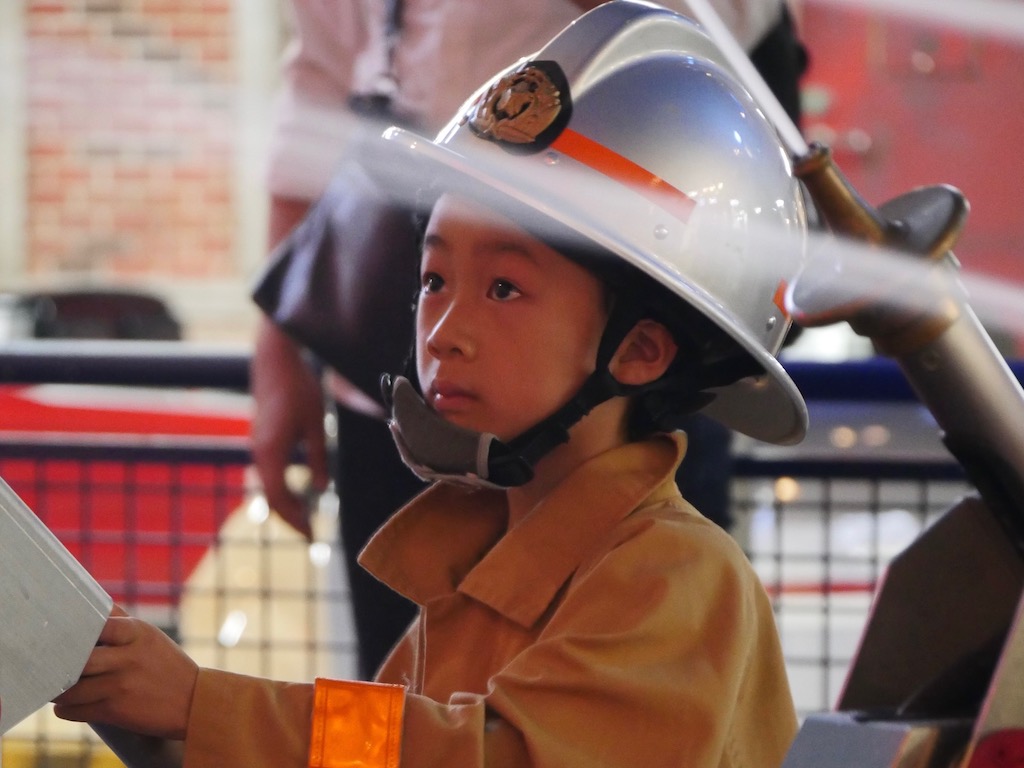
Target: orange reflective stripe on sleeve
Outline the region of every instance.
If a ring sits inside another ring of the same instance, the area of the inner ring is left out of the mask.
[[[308,768],[395,768],[399,765],[405,690],[402,686],[373,683],[321,679],[316,679]]]

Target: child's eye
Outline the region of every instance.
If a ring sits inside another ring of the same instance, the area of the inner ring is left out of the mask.
[[[424,293],[435,293],[441,289],[444,285],[444,279],[436,273],[432,272],[426,272],[421,279],[421,288]]]
[[[510,282],[506,280],[499,279],[494,282],[489,293],[490,297],[502,301],[514,298],[522,294],[520,289]]]

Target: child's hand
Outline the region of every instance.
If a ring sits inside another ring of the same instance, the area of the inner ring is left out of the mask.
[[[131,617],[116,607],[107,621],[77,683],[54,700],[56,716],[66,720],[112,724],[137,733],[173,739],[184,739],[193,691],[198,674],[198,666],[168,637],[156,627]]]

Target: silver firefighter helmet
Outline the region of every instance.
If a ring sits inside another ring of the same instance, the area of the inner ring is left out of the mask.
[[[702,410],[732,428],[766,442],[793,443],[804,437],[808,413],[801,394],[776,358],[790,324],[782,296],[803,262],[806,219],[802,195],[777,134],[704,31],[692,20],[657,6],[632,0],[617,0],[583,15],[534,55],[499,74],[472,96],[433,141],[394,127],[383,139],[403,157],[387,172],[398,185],[423,172],[446,188],[464,186],[534,220],[533,229],[550,221],[560,232],[568,230],[647,276],[714,323],[739,347],[754,373],[709,389],[715,397]],[[792,243],[789,248],[766,247],[766,241]]]

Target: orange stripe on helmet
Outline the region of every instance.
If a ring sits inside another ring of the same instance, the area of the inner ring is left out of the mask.
[[[694,200],[686,194],[634,162],[603,145],[571,129],[564,129],[550,147],[614,180],[635,190],[680,220],[686,222],[695,205]]]
[[[788,287],[788,283],[784,280],[779,283],[773,296],[773,303],[780,311],[785,319],[790,319],[790,313],[786,310],[785,297]]]

